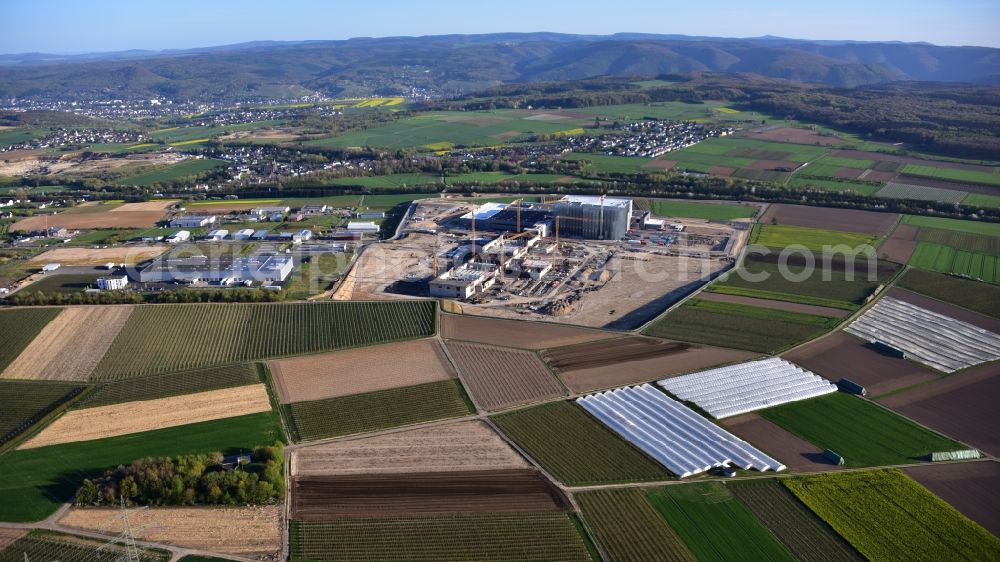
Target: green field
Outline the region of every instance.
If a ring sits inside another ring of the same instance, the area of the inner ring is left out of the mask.
[[[653,505],[681,538],[700,562],[712,561],[727,562],[733,560],[768,562],[796,560],[791,554],[753,515],[747,508],[730,493],[722,483],[712,482],[677,486],[666,486],[649,490],[648,494]]]
[[[809,507],[868,558],[874,562],[925,560],[997,560],[1000,556],[1000,540],[898,470],[808,476],[783,480],[785,485]]]
[[[19,144],[43,137],[50,133],[50,129],[38,128],[31,129],[21,128],[8,130],[0,130],[0,147],[6,148],[8,146]]]
[[[428,150],[446,150],[458,146],[495,146],[526,139],[535,135],[556,134],[593,123],[593,119],[582,119],[569,117],[537,118],[551,113],[517,110],[496,110],[492,111],[458,112],[431,112],[415,114],[388,125],[348,133],[335,137],[307,141],[305,145],[342,148],[359,147],[376,147],[392,149],[399,149],[423,147]]]
[[[737,304],[691,299],[681,307],[655,321],[642,333],[651,336],[767,353],[775,353],[794,344],[814,338],[836,327],[840,320],[835,318]]]
[[[909,259],[909,265],[938,272],[959,275],[990,283],[1000,283],[1000,271],[998,261],[998,255],[979,252],[972,252],[951,247],[927,242],[918,242],[916,249]]]
[[[958,249],[995,255],[1000,254],[1000,237],[988,236],[956,231],[924,227],[919,230],[917,237],[918,241],[948,246]]]
[[[218,126],[196,126],[172,127],[151,132],[150,137],[155,141],[159,141],[171,144],[211,137],[231,132],[269,128],[284,123],[279,120],[267,120],[246,123]]]
[[[588,527],[597,542],[612,560],[643,562],[695,562],[695,557],[680,538],[653,507],[645,493],[638,489],[613,489],[579,493],[575,496]]]
[[[438,517],[341,519],[337,521],[319,522],[292,521],[290,532],[290,561],[295,562],[369,562],[375,560],[383,562],[581,562],[597,560],[570,514],[497,514],[490,515]]]
[[[686,217],[722,221],[744,218],[750,218],[756,215],[759,208],[755,207],[721,203],[711,203],[692,201],[675,201],[651,200],[651,211],[653,215],[664,217]]]
[[[377,431],[440,419],[466,416],[474,411],[458,380],[449,380],[320,400],[293,403],[283,406],[292,436],[295,441],[310,441],[331,437]]]
[[[595,171],[599,173],[622,174],[634,174],[655,171],[648,165],[653,161],[648,158],[616,156],[593,153],[570,153],[563,156],[563,160],[570,161],[581,161],[585,160],[592,163]]]
[[[855,549],[805,506],[777,479],[757,479],[727,484],[727,488],[792,552],[796,559],[802,562],[860,562],[864,560]]]
[[[129,185],[144,186],[164,182],[168,182],[182,178],[200,175],[214,169],[223,167],[227,164],[221,160],[207,159],[197,159],[191,158],[179,163],[155,169],[119,179],[115,183],[119,185]]]
[[[741,270],[726,274],[725,279],[710,285],[709,290],[713,292],[832,307],[851,310],[864,303],[866,298],[881,284],[885,282],[898,272],[899,266],[881,260],[869,272],[869,265],[866,260],[830,260],[828,268],[823,266],[823,257],[815,257],[816,268],[788,265],[784,269],[789,275],[783,275],[781,266],[774,260],[764,260],[773,256],[759,257],[748,255]],[[754,280],[767,275],[761,281]]]
[[[906,174],[917,176],[949,180],[959,182],[964,182],[994,185],[1000,186],[1000,168],[995,168],[992,173],[979,171],[939,167],[908,164],[902,168],[902,172]]]
[[[728,107],[722,102],[707,101],[703,103],[671,102],[662,102],[647,104],[632,104],[578,108],[574,108],[572,112],[604,117],[613,120],[639,120],[648,118],[652,119],[705,121],[710,120],[733,120],[746,119],[748,114],[741,112],[731,113],[719,110]]]
[[[0,310],[0,372],[7,367],[47,324],[57,316],[62,310],[61,308],[30,308],[28,309],[16,309]]]
[[[822,449],[830,449],[843,456],[847,467],[866,467],[913,463],[924,459],[932,452],[965,449],[961,444],[938,435],[886,409],[852,395],[839,392],[808,400],[781,405],[761,411],[760,415]]]
[[[442,186],[441,176],[427,174],[409,173],[380,176],[370,176],[337,178],[328,182],[332,185],[357,186],[374,189],[381,188],[403,188],[421,186]],[[573,179],[572,177],[555,174],[510,174],[503,172],[480,172],[474,173],[451,175],[444,178],[443,183],[449,185],[482,184],[490,185],[511,182],[517,182],[537,184],[549,184],[558,183]]]
[[[339,253],[337,254],[324,254],[310,257],[310,262],[301,264],[299,268],[293,272],[285,287],[287,300],[302,300],[329,290],[351,262],[352,254]]]
[[[1000,318],[1000,287],[917,269],[911,268],[897,281],[897,285],[932,297],[947,302],[972,310],[995,317]]]
[[[109,546],[107,540],[101,540],[43,530],[35,530],[22,537],[0,552],[0,562],[40,562],[55,561],[98,562],[102,560],[115,560],[126,559],[126,550],[120,543]],[[169,552],[156,549],[138,549],[140,562],[167,562],[171,557]]]
[[[154,305],[137,307],[94,371],[93,380],[114,380],[142,374],[176,371],[206,366],[331,350],[434,335],[436,303],[432,301],[388,301],[384,302],[327,302],[280,304],[246,304]]]
[[[856,159],[852,158],[838,157],[827,155],[817,160],[817,164],[833,166],[839,168],[848,168],[864,170],[873,168],[875,165],[875,161],[868,159]]]
[[[150,400],[234,387],[257,384],[261,382],[254,364],[235,364],[231,365],[182,372],[141,377],[100,384],[89,394],[75,405],[75,409],[88,408],[141,400]]]
[[[932,217],[912,215],[905,215],[900,219],[900,224],[907,224],[922,227],[926,227],[978,234],[990,236],[1000,237],[1000,223],[994,223],[936,217]]]
[[[565,484],[573,486],[642,481],[666,480],[672,477],[665,469],[571,402],[559,401],[492,417],[499,428],[557,478]]]
[[[787,185],[792,188],[810,188],[828,191],[844,192],[851,191],[866,195],[872,195],[880,189],[882,185],[852,181],[841,181],[830,179],[816,179],[800,177],[792,177],[789,181]]]
[[[950,203],[959,203],[969,194],[963,191],[897,183],[889,183],[875,194],[875,196],[896,199],[905,199],[925,201],[936,201]]]
[[[758,244],[774,248],[783,248],[791,246],[802,246],[814,252],[823,252],[825,246],[832,246],[845,245],[853,249],[864,245],[873,246],[877,238],[869,235],[854,233],[785,225],[760,224],[754,228],[750,241],[751,244]]]
[[[54,272],[43,277],[27,286],[22,289],[26,292],[63,293],[77,293],[89,288],[97,288],[97,278],[107,275],[99,273],[70,274]]]
[[[985,208],[1000,208],[1000,196],[974,193],[970,193],[960,202],[964,205]]]
[[[0,446],[12,439],[53,410],[60,404],[72,396],[72,392],[82,388],[78,383],[49,381],[11,380],[0,379],[0,438]]]
[[[0,496],[6,500],[0,504],[0,521],[37,521],[47,517],[76,492],[83,479],[100,475],[104,470],[145,457],[170,456],[246,449],[283,440],[276,413],[261,413],[97,440],[10,451],[0,456]]]

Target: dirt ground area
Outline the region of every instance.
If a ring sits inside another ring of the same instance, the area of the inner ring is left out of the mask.
[[[975,521],[995,535],[1000,536],[1000,496],[997,492],[1000,488],[1000,463],[992,461],[962,463],[934,464],[904,468],[904,472],[971,519]]]
[[[764,159],[759,159],[752,162],[747,168],[757,170],[776,170],[781,169],[787,171],[796,169],[802,164],[792,161]]]
[[[771,224],[775,219],[778,224],[832,230],[863,233],[875,235],[883,235],[889,232],[899,219],[899,215],[895,213],[884,213],[847,209],[837,209],[784,204],[771,204],[760,220],[760,224]]]
[[[282,505],[271,506],[230,507],[154,507],[129,513],[129,519],[136,539],[193,549],[271,561],[276,558],[281,549],[282,531]],[[74,528],[117,535],[123,532],[123,523],[120,518],[121,512],[118,508],[73,508],[60,519],[61,524]]]
[[[854,180],[859,178],[863,174],[865,173],[865,170],[858,169],[854,168],[840,168],[834,174],[837,178]]]
[[[809,472],[835,470],[839,468],[822,456],[822,450],[756,414],[751,413],[721,420],[721,425],[734,434],[786,465],[791,472]]]
[[[709,174],[717,176],[726,177],[730,177],[733,173],[737,171],[737,168],[721,166],[712,166],[709,170]]]
[[[58,263],[71,266],[99,266],[110,262],[119,263],[136,264],[157,257],[170,248],[166,245],[151,245],[149,246],[128,246],[108,248],[58,248],[47,251],[28,260],[28,264],[37,264]]]
[[[173,205],[177,203],[177,200],[168,200],[159,200],[134,203],[127,203],[118,207],[113,208],[110,212],[131,212],[164,211]]]
[[[898,174],[897,172],[887,171],[868,170],[859,178],[865,181],[872,182],[880,182],[885,183],[893,180]]]
[[[558,325],[548,323],[497,319],[478,316],[442,314],[442,333],[443,338],[536,350],[619,337],[616,333]]]
[[[73,230],[77,229],[81,230],[107,228],[150,228],[156,225],[164,216],[164,210],[133,210],[127,209],[130,204],[126,204],[106,211],[81,213],[75,212],[63,212],[52,215],[38,215],[21,219],[12,226],[13,231],[28,231],[41,230],[47,227],[58,227]]]
[[[903,264],[907,263],[913,252],[915,251],[917,243],[916,238],[919,232],[919,227],[900,224],[893,230],[892,234],[878,249],[878,253],[879,258],[898,263]]]
[[[720,302],[743,304],[759,307],[833,317],[845,317],[850,311],[835,308],[797,303],[726,294],[704,291],[698,295],[698,299]]]
[[[679,352],[644,358],[629,359],[629,355],[614,349],[614,345],[623,340],[597,343],[554,350],[561,355],[570,355],[576,349],[590,356],[595,351],[606,352],[607,356],[616,358],[617,362],[573,369],[559,369],[560,377],[573,393],[584,393],[665,378],[705,369],[718,365],[745,361],[757,357],[755,353],[744,351],[718,348],[694,344],[685,344],[686,348]],[[546,352],[546,357],[551,357],[551,350]],[[667,342],[667,346],[676,342]]]
[[[820,135],[814,131],[806,129],[789,127],[780,127],[762,131],[751,131],[743,135],[744,137],[759,140],[799,144],[827,146],[835,146],[843,144],[842,140],[836,137]]]
[[[1000,333],[1000,319],[993,318],[968,309],[964,308],[904,289],[894,287],[888,292],[889,296],[934,312],[959,320],[996,333]]]
[[[429,278],[433,276],[433,253],[437,240],[437,236],[422,234],[410,234],[403,240],[391,243],[370,245],[365,248],[332,298],[339,300],[358,300],[395,298],[384,291],[386,287],[399,280]]]
[[[27,534],[27,530],[23,529],[8,529],[0,528],[0,551],[12,544],[18,539]]]
[[[679,163],[677,161],[669,160],[664,160],[654,159],[645,167],[660,170],[670,170]]]
[[[429,339],[360,348],[337,352],[303,356],[271,361],[270,366],[281,403],[316,400],[413,385],[454,378],[455,374],[438,340]]]
[[[299,136],[299,132],[294,129],[278,129],[274,130],[262,130],[236,131],[220,137],[220,140],[236,140],[240,139],[249,140],[274,141],[275,142],[290,141]]]
[[[355,439],[344,440],[318,445],[298,448],[291,455],[291,474],[298,476],[417,473],[514,469],[529,468],[529,464],[483,421],[470,420]]]
[[[111,305],[107,306],[89,306],[67,307],[53,320],[45,326],[35,338],[3,372],[0,378],[19,379],[83,381],[88,378],[124,325],[135,308],[131,305]]]
[[[463,377],[463,381],[476,403],[487,410],[496,410],[565,395],[565,390],[533,352],[451,341],[445,344]]]
[[[680,354],[690,348],[692,344],[637,336],[629,336],[615,340],[575,346],[570,346],[547,350],[542,355],[556,373],[618,364],[622,362],[649,359]]]
[[[935,372],[914,362],[884,354],[870,347],[866,343],[843,332],[838,331],[789,353],[783,354],[783,358],[834,382],[847,378],[865,387],[870,396],[876,396],[940,378]]]
[[[14,160],[0,162],[0,175],[12,177],[16,177],[34,174],[44,169],[45,165],[42,161],[37,158],[21,158]]]
[[[269,411],[270,403],[264,384],[243,386],[159,399],[118,404],[70,411],[59,418],[18,448],[27,449],[63,443],[77,442],[135,433]]]
[[[439,515],[490,513],[558,512],[570,509],[570,503],[564,494],[535,469],[516,469],[442,473],[438,472],[423,473],[361,475],[314,477],[297,477],[293,479],[291,497],[291,513],[295,520],[325,520],[336,517]]]
[[[1000,395],[1000,363],[995,362],[946,377],[938,381],[877,400],[883,405],[951,437],[969,444],[992,455],[1000,455],[1000,433],[996,429],[1000,424],[1000,410],[996,405],[996,397]]]

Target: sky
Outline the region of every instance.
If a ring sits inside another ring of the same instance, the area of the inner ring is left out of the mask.
[[[0,0],[0,53],[46,52],[63,54],[144,49],[154,50],[214,46],[260,40],[313,40],[436,34],[544,31],[589,34],[636,32],[734,37],[771,35],[807,39],[924,41],[941,45],[972,45],[1000,47],[1000,0],[843,0],[820,2],[796,0],[572,0],[568,1],[502,0],[496,2],[469,0],[315,0],[171,0],[167,3],[136,0]]]

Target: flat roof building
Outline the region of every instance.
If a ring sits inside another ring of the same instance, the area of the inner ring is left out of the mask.
[[[234,240],[248,240],[252,237],[254,233],[254,229],[242,229],[235,232],[232,236]]]
[[[173,258],[169,256],[159,258],[138,273],[139,282],[170,282],[174,281],[191,282],[195,281],[218,282],[229,279],[236,282],[255,281],[269,284],[285,281],[291,273],[295,263],[291,256],[272,254],[259,254],[254,256],[242,257],[222,256],[210,258],[204,255]]]
[[[360,232],[375,233],[379,232],[380,228],[375,222],[349,222],[347,228],[348,232]]]
[[[98,278],[97,281],[98,288],[102,290],[121,290],[128,286],[128,277],[123,275],[122,276],[102,277]]]
[[[609,240],[619,240],[627,234],[632,213],[632,199],[609,198],[602,196],[589,196],[567,195],[553,205],[553,213],[557,218],[559,236],[573,236],[586,239]]]
[[[189,228],[196,228],[205,227],[215,223],[216,221],[216,216],[198,215],[194,215],[192,216],[176,217],[171,220],[170,225],[172,227]]]
[[[175,244],[189,240],[191,237],[191,232],[186,230],[181,230],[176,232],[167,238],[166,241],[169,243]]]
[[[494,264],[470,262],[449,270],[430,282],[430,295],[449,298],[466,299],[487,289],[495,284],[498,268]]]

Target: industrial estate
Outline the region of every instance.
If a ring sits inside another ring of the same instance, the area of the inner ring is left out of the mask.
[[[394,74],[370,74],[379,91],[332,92],[314,83],[238,99],[138,97],[103,104],[99,93],[12,96],[0,69],[0,205],[0,561],[278,561],[503,562],[756,560],[1000,560],[1000,161],[980,128],[950,124],[955,135],[930,147],[896,139],[890,117],[878,133],[759,101],[797,87],[862,104],[885,93],[877,87],[829,89],[749,75],[612,76],[446,93],[402,62]],[[945,90],[909,84],[914,109],[933,123]],[[947,98],[988,121],[978,91]]]

